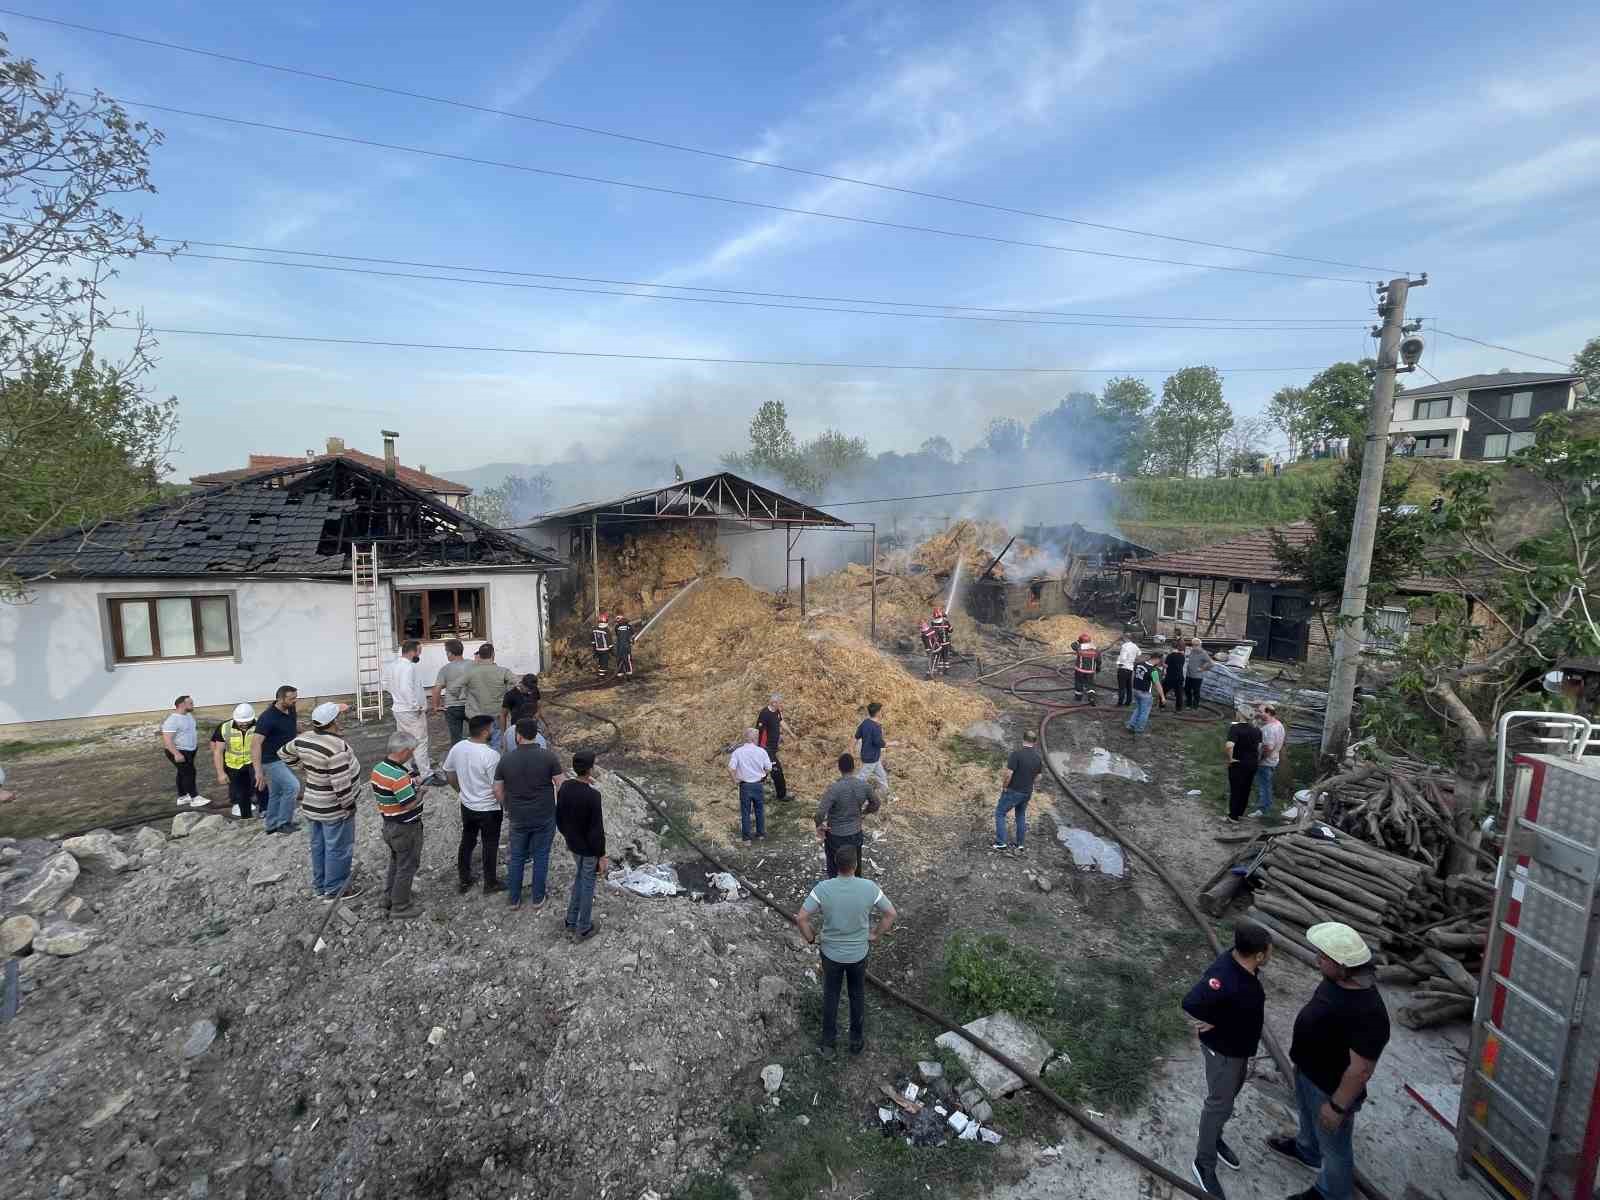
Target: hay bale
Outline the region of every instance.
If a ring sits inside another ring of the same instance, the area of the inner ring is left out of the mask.
[[[1119,641],[1121,633],[1090,618],[1080,616],[1069,612],[1022,622],[1017,628],[1019,632],[1043,642],[1058,650],[1065,651],[1075,644],[1079,635],[1088,632],[1098,648],[1104,650]]]

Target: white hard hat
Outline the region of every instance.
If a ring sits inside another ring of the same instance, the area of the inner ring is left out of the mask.
[[[346,708],[346,705],[333,702],[323,702],[314,708],[311,715],[312,724],[319,726],[327,726],[332,724]]]
[[[235,723],[254,721],[256,714],[252,705],[242,701],[233,710],[232,719]]]

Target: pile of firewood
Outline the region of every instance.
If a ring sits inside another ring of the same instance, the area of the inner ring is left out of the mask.
[[[1318,781],[1309,788],[1324,820],[1335,828],[1354,835],[1368,843],[1436,868],[1446,860],[1451,844],[1459,838],[1456,827],[1455,779],[1421,764],[1397,759],[1383,765],[1364,763]]]

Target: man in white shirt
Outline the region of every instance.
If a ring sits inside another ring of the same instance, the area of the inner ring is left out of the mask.
[[[472,861],[475,846],[482,843],[483,885],[485,895],[499,892],[504,885],[495,877],[503,814],[494,792],[495,774],[501,756],[488,743],[495,726],[495,717],[485,714],[468,718],[467,738],[451,747],[443,764],[451,785],[460,796],[462,832],[458,852],[458,873],[459,891],[464,894],[473,886]]]
[[[1117,669],[1118,695],[1117,706],[1122,707],[1131,706],[1133,702],[1132,676],[1134,667],[1140,656],[1140,648],[1132,638],[1124,635],[1121,642],[1116,665]]]
[[[412,762],[421,782],[438,785],[443,781],[437,777],[428,748],[427,695],[420,668],[420,643],[415,640],[406,640],[401,646],[399,656],[390,663],[385,671],[384,687],[390,693],[397,730],[412,737],[416,744]]]
[[[757,744],[759,731],[752,727],[744,732],[744,743],[733,751],[728,762],[728,769],[739,790],[741,837],[748,844],[752,839],[752,814],[754,821],[754,838],[765,839],[764,812],[764,785],[773,768],[773,763],[766,750]]]
[[[173,712],[167,715],[159,730],[165,754],[176,769],[176,807],[207,807],[210,803],[208,799],[198,794],[195,763],[197,748],[197,735],[196,722],[192,712],[194,705],[190,695],[181,695],[175,702]]]
[[[1282,751],[1286,738],[1286,730],[1277,715],[1275,705],[1267,702],[1257,705],[1256,724],[1261,728],[1262,740],[1256,776],[1259,816],[1264,819],[1271,815],[1273,807],[1273,792],[1274,774],[1280,764]]]

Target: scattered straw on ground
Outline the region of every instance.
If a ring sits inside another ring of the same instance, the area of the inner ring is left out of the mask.
[[[810,622],[830,628],[861,631],[870,611],[870,571],[864,564],[851,564],[840,570],[807,583],[807,617]],[[877,591],[878,628],[881,635],[888,637],[912,636],[931,612],[932,605],[942,600],[943,586],[930,573],[915,575],[896,575],[880,574]]]
[[[1063,613],[1023,622],[1017,628],[1020,633],[1043,642],[1063,651],[1071,647],[1082,633],[1088,632],[1098,649],[1104,650],[1116,643],[1121,637],[1120,633],[1091,619],[1070,613]]]

